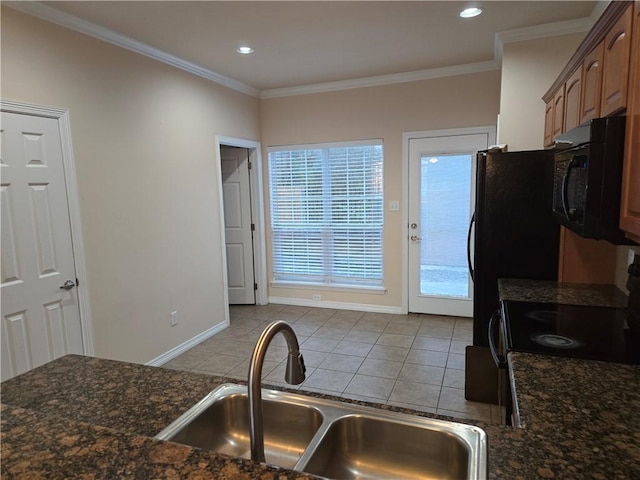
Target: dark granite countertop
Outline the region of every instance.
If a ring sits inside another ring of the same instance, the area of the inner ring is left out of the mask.
[[[0,471],[2,478],[148,478],[305,479],[311,476],[198,449],[156,440],[152,437],[208,392],[230,379],[71,355],[2,383],[2,446]],[[488,433],[489,453],[489,479],[544,478],[640,478],[640,424],[635,414],[640,410],[640,367],[563,359],[525,354],[509,354],[524,428],[479,424]],[[390,410],[409,411],[386,406]]]
[[[498,279],[499,296],[501,300],[522,301],[576,305],[611,307],[625,307],[627,303],[627,296],[618,288],[614,285],[585,284],[523,279],[508,279]]]
[[[312,476],[182,445],[154,440],[154,436],[213,389],[229,380],[225,378],[75,355],[68,355],[0,384],[2,398],[0,478],[39,479],[89,478],[94,479],[154,478],[244,480],[259,478],[263,480],[308,479]]]
[[[517,402],[522,428],[517,430],[517,440],[523,448],[512,448],[507,473],[518,464],[528,470],[512,477],[502,476],[496,478],[520,478],[627,479],[640,479],[640,366],[513,352],[508,354],[513,385],[517,395]],[[511,434],[506,434],[512,442]]]
[[[161,442],[149,437],[76,421],[28,409],[1,404],[2,425],[1,478],[6,479],[68,479],[72,478],[93,479],[191,479],[246,480],[257,478],[264,480],[309,480],[311,476],[213,453],[169,442]]]

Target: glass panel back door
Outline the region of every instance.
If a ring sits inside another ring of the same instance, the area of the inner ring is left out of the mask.
[[[474,159],[477,151],[487,148],[489,140],[487,133],[451,135],[409,139],[409,219],[408,240],[409,312],[471,317],[473,312],[472,299],[472,286],[467,263],[467,242],[470,219],[474,208],[475,186],[475,168]]]

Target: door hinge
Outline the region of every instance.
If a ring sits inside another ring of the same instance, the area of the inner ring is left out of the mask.
[[[257,290],[258,288],[258,284],[256,283],[254,283],[254,290]]]
[[[251,170],[252,168],[252,162],[250,161],[248,161],[248,169]]]
[[[251,226],[251,230],[252,232],[255,231],[255,224],[252,223]]]

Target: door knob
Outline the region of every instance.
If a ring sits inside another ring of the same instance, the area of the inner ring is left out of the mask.
[[[417,224],[415,223],[413,223],[410,225],[411,229],[415,229],[417,228]]]
[[[410,240],[415,241],[421,240],[421,238],[415,235],[411,235],[413,236],[410,236]]]
[[[69,290],[76,286],[75,282],[71,280],[67,280],[63,285],[58,288],[65,290]]]

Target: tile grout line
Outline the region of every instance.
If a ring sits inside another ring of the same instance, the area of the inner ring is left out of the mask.
[[[462,321],[456,318],[453,323],[450,336],[446,337],[449,343],[448,348],[446,352],[440,352],[436,350],[422,349],[414,346],[418,337],[422,336],[436,339],[445,337],[429,337],[429,335],[420,335],[420,332],[424,326],[424,322],[430,319],[426,315],[424,319],[419,317],[414,320],[421,324],[417,329],[415,334],[397,333],[392,333],[392,331],[386,331],[391,323],[390,319],[384,322],[384,327],[379,326],[381,322],[375,318],[371,319],[369,327],[374,327],[376,330],[365,330],[356,327],[361,323],[360,327],[365,327],[367,313],[363,312],[357,319],[346,319],[350,324],[348,328],[343,328],[335,324],[335,315],[340,311],[335,311],[330,315],[326,317],[320,317],[311,315],[306,316],[313,311],[313,307],[303,308],[304,312],[300,314],[297,318],[286,320],[292,324],[306,325],[314,329],[302,343],[310,338],[336,340],[336,345],[328,352],[317,352],[326,354],[325,359],[320,362],[318,366],[313,367],[313,371],[319,369],[321,364],[330,355],[344,355],[357,357],[361,359],[361,363],[355,372],[336,370],[329,368],[322,368],[322,370],[334,371],[351,375],[350,379],[341,391],[337,392],[340,396],[351,395],[346,393],[348,387],[358,375],[382,379],[389,379],[388,377],[374,375],[362,373],[358,373],[363,364],[367,359],[378,360],[384,362],[393,362],[396,360],[388,359],[377,359],[369,356],[375,346],[398,348],[403,348],[407,350],[398,373],[395,377],[390,378],[394,382],[386,399],[380,399],[380,403],[384,402],[388,404],[393,393],[400,379],[400,375],[405,366],[410,365],[418,365],[431,368],[441,368],[443,373],[438,385],[415,381],[416,384],[438,386],[438,396],[435,411],[439,410],[444,386],[444,381],[447,370],[461,370],[454,368],[448,368],[450,355],[460,355],[452,351],[453,341],[463,341],[468,342],[468,340],[458,340],[453,338],[456,332],[456,326]],[[377,337],[369,350],[365,356],[353,355],[342,352],[334,352],[340,342],[354,331],[377,333]],[[430,365],[419,363],[415,363],[417,364],[406,362],[412,349],[416,350],[446,353],[447,357],[444,366],[436,365]],[[247,323],[238,326],[238,328],[250,328],[250,332],[261,330],[275,317],[288,309],[285,307],[273,314],[269,314],[270,319],[264,319],[256,317],[251,317],[247,318]],[[387,345],[378,343],[381,336],[386,335],[394,335],[413,336],[410,346]],[[329,337],[312,337],[322,327],[340,329],[348,332],[339,340]],[[435,410],[434,408],[425,404],[412,404],[423,409]],[[281,360],[270,372],[270,374],[284,364],[285,360]],[[234,313],[232,319],[240,322],[244,317]],[[468,418],[471,414],[469,412],[457,412]],[[226,375],[237,367],[237,365],[228,370]],[[197,366],[207,361],[207,359],[194,365]],[[450,412],[454,412],[456,410],[441,408]],[[372,399],[378,399],[379,397],[366,396]],[[326,325],[332,318],[331,325]],[[250,360],[250,355],[243,360]],[[300,389],[303,385],[299,385],[296,389]],[[308,322],[302,321],[300,320],[308,320]],[[382,331],[377,330],[382,327]],[[256,308],[260,307],[254,307],[254,313]],[[458,330],[464,330],[464,328]]]

